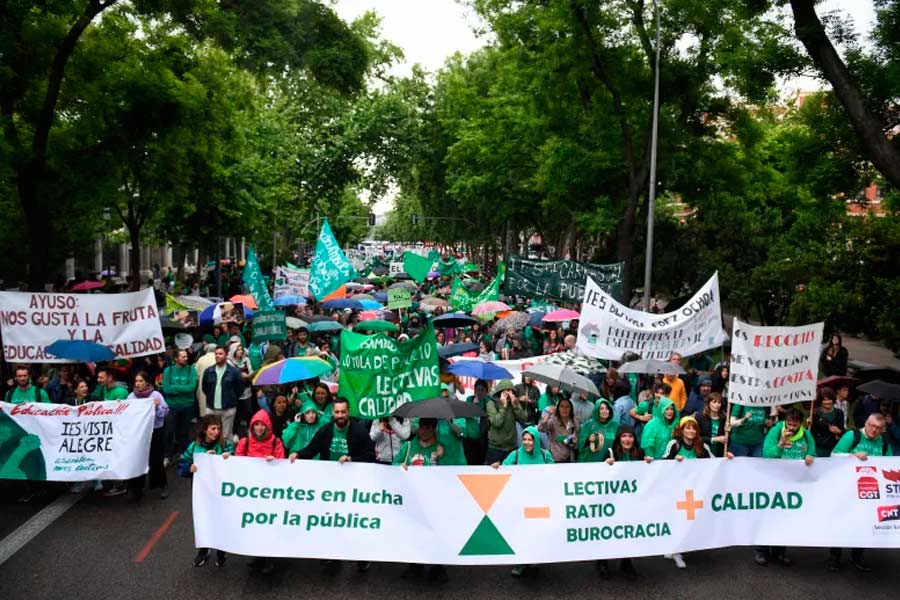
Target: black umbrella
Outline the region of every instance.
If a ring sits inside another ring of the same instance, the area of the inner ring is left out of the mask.
[[[900,371],[892,368],[878,365],[872,365],[869,364],[856,368],[852,375],[857,379],[868,382],[878,380],[884,381],[889,383],[900,384]]]
[[[382,276],[386,275],[388,271],[387,267],[379,266],[377,266],[372,268],[372,273],[378,276]]]
[[[326,321],[331,321],[335,320],[330,316],[328,315],[304,315],[303,320],[309,323],[319,322]]]
[[[480,292],[485,289],[485,285],[481,282],[476,280],[477,281],[471,281],[464,284],[464,288],[465,287],[471,292]]]
[[[411,280],[412,278],[410,275],[404,272],[399,272],[391,276],[392,279],[400,281],[401,280]]]
[[[460,401],[449,397],[437,397],[419,401],[407,402],[396,409],[391,415],[400,418],[425,418],[448,419],[486,416],[485,412],[478,404]]]
[[[463,355],[470,352],[477,351],[479,347],[478,344],[470,343],[456,343],[443,346],[438,351],[439,357],[446,358]]]
[[[432,322],[436,328],[447,328],[451,327],[455,328],[459,327],[460,328],[470,327],[479,322],[478,320],[461,312],[457,312],[453,313],[450,313],[434,318]]]
[[[900,400],[900,385],[890,383],[880,380],[873,380],[859,386],[856,389],[881,399],[895,401]]]

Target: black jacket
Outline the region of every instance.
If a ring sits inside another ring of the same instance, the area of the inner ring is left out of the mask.
[[[719,420],[719,425],[715,436],[712,435],[712,426],[713,420],[711,417],[701,414],[698,419],[699,428],[702,441],[709,447],[713,455],[721,458],[724,454],[724,444],[717,442],[712,442],[711,438],[720,436],[725,434],[725,418],[724,414],[720,414]]]
[[[246,387],[240,370],[229,364],[226,364],[226,369],[222,379],[222,390],[221,394],[222,408],[224,410],[235,408],[238,400]],[[217,382],[216,365],[214,364],[206,369],[203,373],[201,381],[201,387],[206,397],[207,409],[214,410],[215,391]]]
[[[374,444],[369,435],[369,430],[361,423],[351,420],[348,427],[347,439],[349,454],[353,462],[375,462],[375,455]],[[334,433],[334,426],[333,421],[319,429],[305,448],[298,452],[298,457],[302,459],[311,459],[318,455],[319,459],[325,461],[330,461],[330,449]]]

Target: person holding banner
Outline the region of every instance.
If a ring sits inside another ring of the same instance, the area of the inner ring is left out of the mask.
[[[591,418],[580,427],[578,438],[578,462],[601,462],[605,460],[620,424],[613,419],[613,405],[605,396],[597,401]]]
[[[165,421],[169,408],[162,394],[153,387],[152,380],[146,371],[141,371],[135,376],[133,390],[127,400],[151,399],[155,408],[155,415],[148,460],[148,466],[149,490],[160,488],[160,498],[165,499],[169,494],[164,464],[165,452]],[[128,487],[134,501],[143,497],[144,475],[129,480]]]
[[[20,365],[15,368],[14,375],[15,386],[6,393],[4,401],[13,404],[19,404],[35,402],[50,403],[50,400],[46,392],[32,383],[29,368],[24,365]]]
[[[315,434],[327,421],[321,418],[321,414],[315,402],[307,396],[302,402],[300,410],[293,421],[287,427],[282,436],[283,443],[288,454],[294,454],[307,447]]]
[[[758,406],[733,405],[730,422],[731,427],[730,440],[730,447],[734,455],[740,457],[763,457],[764,443],[766,439],[766,431],[773,426],[775,419],[771,414],[768,407]]]
[[[773,458],[797,460],[803,460],[807,466],[812,465],[816,456],[815,442],[811,434],[803,426],[804,415],[800,409],[792,407],[786,411],[786,416],[785,420],[774,425],[769,431],[765,438],[763,453],[763,458]],[[770,561],[774,561],[786,567],[792,565],[791,559],[786,556],[786,549],[782,547],[769,547],[761,546],[754,549],[754,561],[761,566],[766,566]]]
[[[500,381],[494,389],[492,398],[487,401],[485,407],[489,426],[488,433],[488,446],[484,464],[491,464],[505,458],[516,446],[517,437],[516,422],[523,424],[527,418],[527,414],[515,394],[514,387],[510,380],[506,379]]]
[[[723,408],[723,400],[720,394],[713,392],[707,396],[700,418],[698,420],[702,440],[710,449],[713,455],[720,458],[724,456],[724,449],[728,439],[730,428],[726,423],[726,417]]]

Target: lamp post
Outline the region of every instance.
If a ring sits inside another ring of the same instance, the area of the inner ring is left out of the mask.
[[[109,240],[111,217],[111,210],[108,206],[103,209],[104,231],[104,243],[101,255],[101,266],[106,264],[105,259],[106,246],[109,244]],[[107,268],[107,277],[111,279],[112,275],[111,272],[111,268]]]
[[[653,253],[653,237],[655,210],[656,184],[657,154],[659,105],[660,31],[660,14],[657,0],[653,0],[656,24],[656,40],[655,57],[653,114],[651,135],[650,176],[648,199],[647,232],[644,290],[644,311],[650,311],[651,284]]]

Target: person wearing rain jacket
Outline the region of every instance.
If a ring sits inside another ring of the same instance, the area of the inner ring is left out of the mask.
[[[541,448],[540,437],[538,430],[535,426],[528,426],[523,430],[521,447],[512,451],[502,462],[502,466],[554,464],[554,459],[549,451]],[[510,573],[517,578],[537,569],[535,565],[517,565]],[[501,462],[494,462],[491,466],[496,470],[501,466]]]
[[[486,402],[485,408],[489,425],[488,434],[488,447],[484,464],[491,464],[507,455],[510,451],[516,448],[517,435],[516,422],[524,423],[527,418],[527,414],[515,395],[514,386],[510,380],[506,379],[500,381],[494,389],[492,398]]]
[[[327,421],[322,418],[318,406],[312,398],[307,396],[303,401],[299,412],[295,417],[294,421],[288,424],[282,435],[282,441],[287,454],[295,453],[305,448],[311,441],[315,434]]]
[[[612,445],[620,423],[613,419],[613,403],[606,398],[600,398],[595,405],[591,419],[581,425],[579,432],[578,451],[578,462],[600,462],[605,460]]]
[[[673,402],[669,399],[664,397],[660,402],[659,409],[660,416],[652,418],[644,427],[641,438],[641,446],[645,453],[656,459],[660,459],[664,456],[669,442],[672,438],[672,433],[678,423],[679,413]]]
[[[251,419],[248,435],[239,441],[234,453],[237,456],[264,458],[268,462],[277,459],[285,459],[285,451],[282,442],[273,432],[271,420],[267,411],[260,409]],[[258,569],[260,573],[265,575],[273,572],[275,567],[271,559],[267,557],[255,557],[250,564],[251,569]],[[223,459],[227,459],[231,455],[226,452],[222,454]]]

